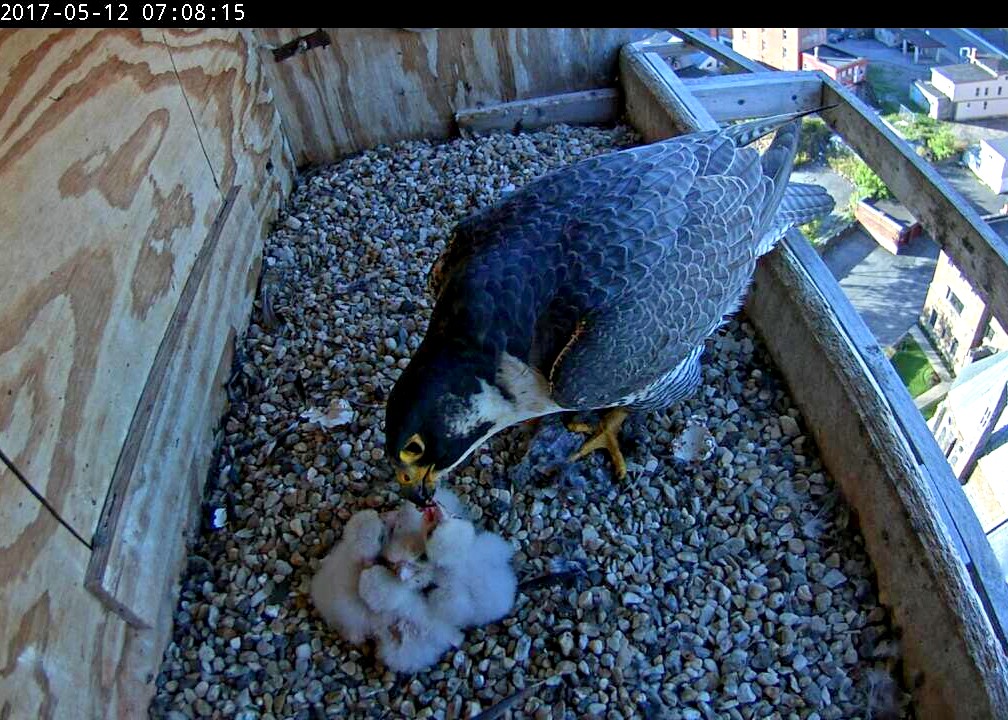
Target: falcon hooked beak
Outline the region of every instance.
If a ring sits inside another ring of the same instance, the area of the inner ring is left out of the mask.
[[[413,495],[425,505],[429,503],[437,487],[437,481],[440,473],[435,469],[433,463],[423,463],[425,444],[420,434],[414,434],[399,452],[396,467],[396,477],[399,484],[406,492]]]

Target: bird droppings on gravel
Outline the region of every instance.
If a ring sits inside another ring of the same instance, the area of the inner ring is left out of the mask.
[[[382,147],[305,174],[265,247],[264,270],[249,331],[237,345],[219,456],[205,490],[203,523],[189,550],[171,641],[157,677],[152,717],[251,718],[471,717],[496,706],[498,718],[884,718],[910,715],[906,696],[892,680],[901,652],[887,613],[880,605],[862,540],[763,349],[748,323],[732,321],[706,345],[703,388],[691,399],[664,412],[631,416],[621,433],[630,476],[618,484],[602,452],[574,465],[563,461],[574,440],[556,419],[507,430],[480,449],[448,479],[479,525],[512,541],[521,588],[512,614],[500,622],[466,632],[465,644],[427,672],[400,677],[379,667],[370,649],[351,646],[326,628],[309,601],[309,581],[353,511],[394,505],[399,498],[383,453],[383,401],[423,335],[431,310],[425,277],[455,221],[553,168],[640,140],[631,130],[557,127],[545,132]],[[698,462],[675,448],[684,428],[699,421],[711,434]],[[349,402],[348,424],[327,428],[310,420],[340,398]]]

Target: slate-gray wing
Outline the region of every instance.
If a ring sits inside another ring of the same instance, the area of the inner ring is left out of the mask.
[[[754,149],[740,148],[725,134],[708,132],[593,158],[545,176],[457,226],[452,243],[432,272],[432,287],[438,300],[429,331],[446,339],[465,335],[466,342],[506,351],[541,371],[549,380],[554,401],[565,408],[586,409],[638,403],[659,384],[675,382],[675,368],[696,355],[696,349],[739,303],[753,272],[762,217],[774,188]]]
[[[728,141],[709,148],[696,143],[687,152],[702,161],[695,172],[672,172],[666,181],[677,182],[681,197],[666,193],[661,204],[652,197],[641,197],[631,211],[622,215],[621,243],[630,247],[631,262],[640,257],[645,263],[625,290],[585,316],[571,344],[559,355],[549,375],[555,400],[564,407],[595,408],[617,405],[650,405],[653,397],[662,395],[660,385],[677,383],[676,369],[691,370],[686,362],[728,314],[736,310],[748,284],[756,258],[755,249],[759,218],[769,187],[754,150],[737,149]],[[648,251],[638,254],[638,250],[653,245],[660,247],[659,257]],[[643,239],[637,230],[651,223],[652,213],[655,220]],[[671,171],[667,166],[656,171]]]

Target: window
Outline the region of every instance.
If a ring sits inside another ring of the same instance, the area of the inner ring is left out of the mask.
[[[999,97],[1002,93],[1002,86],[998,86],[997,91],[997,95],[999,95]]]
[[[950,355],[954,358],[957,352],[958,346],[958,340],[954,338],[950,346]]]
[[[961,314],[963,310],[964,306],[961,301],[951,288],[947,288],[946,293],[946,298],[957,314]]]
[[[978,97],[979,97],[980,93],[980,89],[978,86],[975,91],[975,96]]]
[[[963,448],[962,444],[957,442],[952,444],[948,458],[949,464],[954,468],[958,461],[962,452]]]
[[[936,324],[938,314],[936,309],[932,309],[928,318],[928,323],[930,327],[934,328]]]
[[[994,333],[993,320],[988,322],[983,338],[984,343],[990,343],[993,339]]]
[[[783,48],[782,49],[782,57],[786,57],[787,55],[787,48],[785,47]]]
[[[947,420],[942,423],[941,429],[937,438],[937,441],[944,454],[947,456],[954,443],[954,438],[950,430],[950,422]]]
[[[744,29],[743,29],[741,34],[742,36],[742,40],[746,40],[747,38],[747,31]]]
[[[990,88],[986,87],[984,89],[984,95],[985,97],[988,96],[989,89]]]
[[[983,103],[983,109],[987,109],[988,103],[989,102],[985,100]]]

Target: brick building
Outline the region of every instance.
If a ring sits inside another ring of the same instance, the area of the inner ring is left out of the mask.
[[[921,324],[931,337],[935,346],[956,373],[975,359],[994,351],[1008,350],[1008,335],[966,278],[942,250],[940,255],[921,315]],[[1003,237],[1008,238],[1008,215],[988,220],[993,228]]]
[[[827,28],[732,28],[732,38],[734,50],[747,57],[778,69],[796,71],[802,68],[802,52],[816,46],[825,44],[827,40]]]

